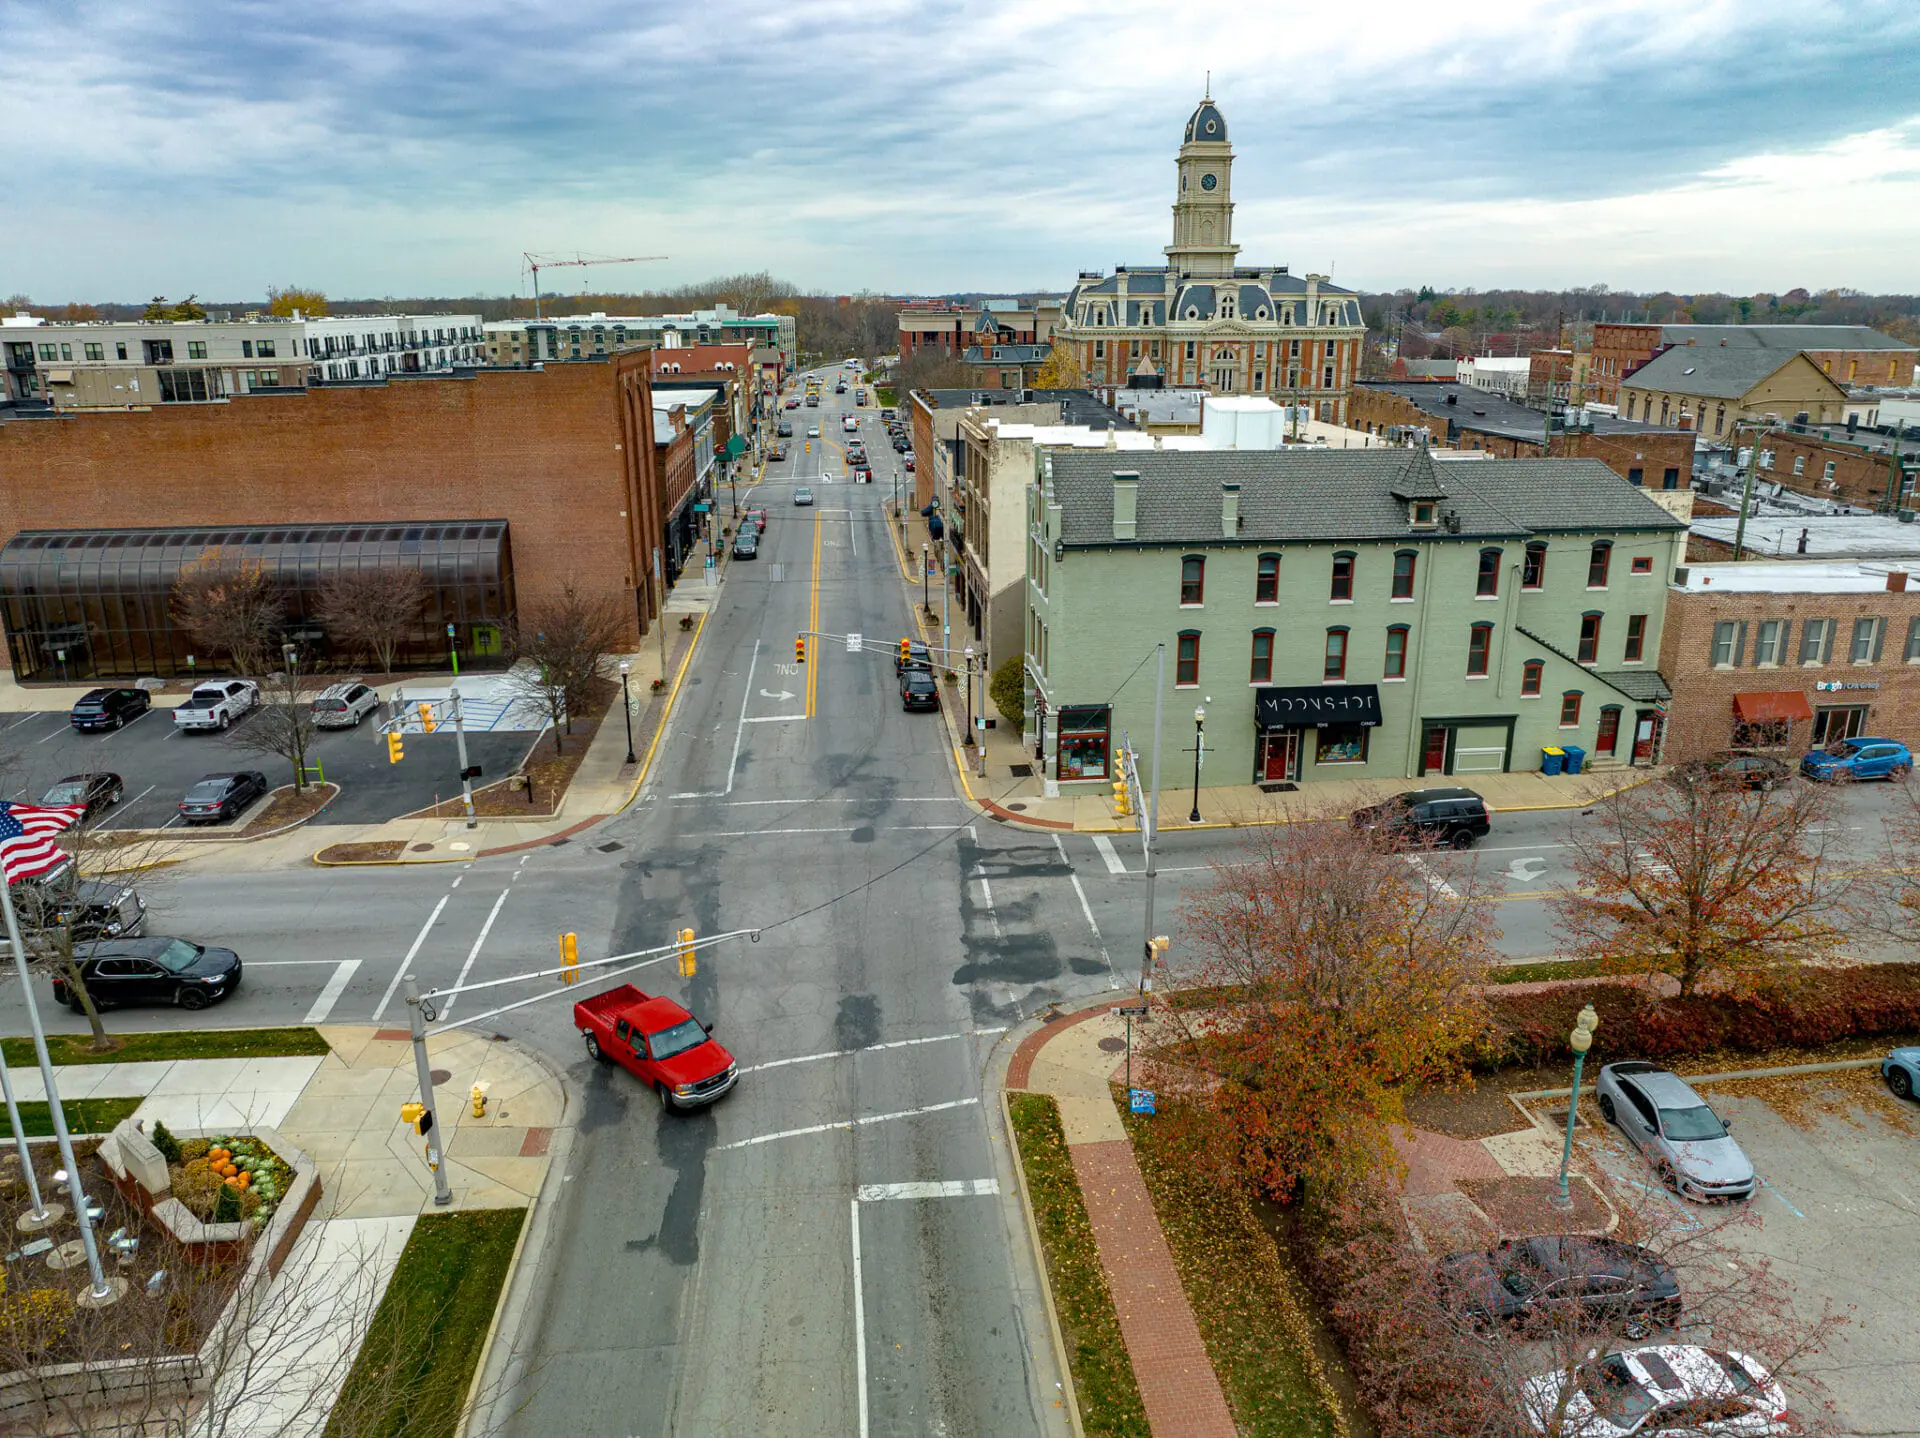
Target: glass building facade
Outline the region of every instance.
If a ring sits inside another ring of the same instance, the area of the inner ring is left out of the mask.
[[[312,660],[349,664],[359,656],[335,652],[318,611],[322,587],[340,572],[416,567],[427,580],[428,595],[415,630],[401,646],[395,661],[402,666],[445,668],[451,641],[465,667],[503,664],[515,605],[508,526],[505,520],[448,520],[405,523],[250,526],[104,530],[22,531],[0,548],[0,611],[16,680],[56,681],[174,675],[217,667],[194,653],[193,639],[173,622],[173,586],[183,567],[215,552],[221,560],[261,566],[277,578],[285,605],[284,636],[300,644]]]

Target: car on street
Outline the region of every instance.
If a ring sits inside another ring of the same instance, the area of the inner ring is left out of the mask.
[[[890,421],[894,419],[896,415],[896,410],[892,407],[885,407],[881,409],[880,413],[883,420]]]
[[[50,806],[85,805],[84,819],[93,819],[102,811],[119,803],[124,795],[124,784],[120,775],[106,772],[89,772],[64,777],[49,789],[40,802]]]
[[[1920,1047],[1901,1047],[1891,1051],[1881,1064],[1881,1073],[1884,1081],[1895,1096],[1904,1099],[1913,1099],[1920,1091]]]
[[[189,789],[178,804],[179,812],[188,824],[229,822],[269,790],[265,775],[257,771],[239,771],[206,775]]]
[[[69,717],[72,727],[82,732],[104,729],[116,730],[147,712],[151,706],[151,697],[146,690],[135,688],[98,688],[87,692],[73,705]]]
[[[792,423],[783,419],[777,422],[776,431],[776,436],[780,438],[789,438],[793,436],[794,430]]]
[[[818,425],[813,425],[808,428],[807,435],[808,439],[816,439],[820,437],[820,431]]]
[[[1673,1343],[1599,1354],[1570,1374],[1559,1370],[1528,1380],[1523,1391],[1528,1416],[1537,1432],[1578,1433],[1583,1438],[1670,1435],[1674,1438],[1768,1438],[1795,1432],[1783,1389],[1756,1358],[1737,1352]],[[1567,1396],[1564,1391],[1570,1380],[1578,1390]]]
[[[1814,781],[1845,782],[1874,778],[1902,781],[1912,772],[1913,758],[1908,746],[1898,741],[1877,737],[1858,737],[1839,742],[1807,754],[1801,762],[1801,773]]]
[[[377,711],[381,702],[376,691],[360,681],[345,681],[328,686],[312,703],[312,722],[319,728],[356,728],[363,719]]]
[[[1674,781],[1687,784],[1698,783],[1770,791],[1790,781],[1794,771],[1787,763],[1772,755],[1745,750],[1729,750],[1677,766],[1670,776]]]
[[[812,490],[808,487],[802,486],[796,488],[793,492],[792,502],[797,507],[813,506],[814,502],[814,496]]]
[[[756,528],[743,526],[735,535],[731,550],[733,558],[737,560],[750,560],[757,559],[759,532]]]
[[[863,465],[855,468],[852,473],[852,482],[858,484],[873,483],[873,474],[871,469]]]
[[[135,937],[144,932],[147,909],[139,891],[117,880],[75,879],[70,864],[54,875],[39,881],[27,881],[16,886],[16,905],[24,929],[43,934],[56,929],[66,929],[77,944],[108,938]]]
[[[867,402],[867,392],[863,387],[855,391],[854,399],[856,405],[864,406]]]
[[[770,459],[774,462],[781,462],[787,460],[789,451],[788,446],[782,443],[775,443],[770,449]]]
[[[1679,1286],[1672,1269],[1645,1248],[1611,1239],[1569,1235],[1506,1240],[1490,1250],[1452,1254],[1439,1260],[1435,1275],[1450,1307],[1476,1323],[1502,1322],[1519,1323],[1543,1318],[1556,1323],[1570,1314],[1595,1323],[1624,1322],[1627,1337],[1643,1338],[1656,1327],[1673,1325],[1681,1314]]]
[[[171,712],[177,731],[225,730],[258,703],[258,687],[250,680],[219,680],[199,684],[191,692],[187,700]]]
[[[921,641],[909,640],[904,658],[896,648],[894,661],[897,675],[901,674],[910,669],[932,670],[931,653],[929,647]]]
[[[937,709],[939,704],[938,688],[932,672],[911,667],[898,676],[903,709],[908,711]]]
[[[231,949],[200,945],[181,938],[155,936],[103,940],[93,946],[79,962],[80,976],[98,1009],[137,1003],[162,1003],[199,1011],[230,995],[241,985],[242,965],[239,956]],[[69,993],[65,978],[57,973],[53,980],[54,1001],[80,1011],[79,997]]]
[[[909,447],[907,441],[902,437],[895,437],[892,443],[892,446],[896,453],[905,453]]]
[[[908,473],[915,473],[915,460],[912,454],[905,454],[903,465],[904,471]]]
[[[1730,1135],[1726,1124],[1684,1079],[1649,1062],[1627,1061],[1602,1066],[1596,1086],[1600,1113],[1644,1153],[1657,1176],[1683,1196],[1698,1201],[1751,1199],[1758,1181],[1751,1162]]]
[[[789,410],[800,408],[801,400],[797,397],[790,397],[785,400],[784,407]]]
[[[744,512],[741,522],[743,528],[750,526],[757,532],[762,531],[766,528],[767,521],[766,510],[762,507],[753,507]]]
[[[1394,843],[1466,849],[1490,832],[1491,808],[1479,794],[1462,786],[1408,791],[1383,802],[1353,811],[1349,825],[1357,831],[1378,832]]]
[[[711,1104],[733,1088],[739,1072],[733,1056],[712,1037],[712,1024],[703,1024],[677,1002],[663,996],[650,996],[629,983],[575,1003],[573,1014],[589,1058],[598,1063],[617,1063],[654,1090],[664,1110],[678,1112]]]

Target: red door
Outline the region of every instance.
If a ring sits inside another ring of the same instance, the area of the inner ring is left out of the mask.
[[[1423,746],[1422,772],[1441,772],[1445,770],[1448,734],[1449,730],[1439,727],[1426,729]]]
[[[1616,751],[1621,713],[1620,709],[1610,707],[1602,710],[1595,744],[1595,754],[1613,755]]]
[[[1298,730],[1268,730],[1263,737],[1265,749],[1262,770],[1263,780],[1268,782],[1289,781],[1297,778],[1295,761],[1297,756],[1300,736]]]

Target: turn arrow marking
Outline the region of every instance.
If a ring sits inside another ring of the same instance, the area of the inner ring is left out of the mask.
[[[760,696],[775,700],[787,700],[796,697],[792,692],[782,690],[777,692],[763,689],[758,691]]]

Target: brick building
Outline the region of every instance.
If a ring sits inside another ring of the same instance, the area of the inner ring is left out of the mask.
[[[660,613],[666,590],[651,579],[651,552],[663,544],[667,497],[656,463],[648,355],[639,351],[601,363],[504,370],[237,398],[227,403],[0,421],[0,537],[7,553],[34,545],[85,548],[114,546],[126,531],[168,529],[180,535],[179,549],[232,548],[242,556],[260,526],[355,525],[390,527],[403,553],[413,527],[504,521],[509,532],[513,588],[521,608],[538,610],[570,582],[586,595],[614,597],[632,620],[624,639],[634,643]],[[37,592],[23,609],[0,585],[14,627],[90,637],[86,649],[105,655],[124,619],[120,597]],[[137,672],[163,674],[184,666],[185,637],[167,636],[166,585],[150,578],[156,639]],[[10,661],[25,678],[52,660],[34,636],[9,633]]]
[[[1672,576],[1658,666],[1673,691],[1662,761],[1685,762],[1731,747],[1763,748],[1791,762],[1812,748],[1864,733],[1911,739],[1920,733],[1920,585],[1910,585],[1905,567],[1859,562],[1752,562],[1682,566]]]
[[[1865,326],[1831,325],[1712,325],[1633,323],[1596,323],[1593,327],[1589,397],[1604,403],[1617,403],[1620,383],[1654,358],[1672,347],[1767,349],[1782,355],[1804,352],[1819,371],[1840,384],[1895,385],[1911,382],[1920,349]]]
[[[1799,494],[1878,509],[1913,507],[1912,493],[1920,467],[1920,439],[1895,439],[1868,431],[1849,431],[1837,426],[1803,433],[1790,430],[1766,430],[1759,439],[1759,475]],[[1890,486],[1896,499],[1888,501]]]
[[[1059,301],[1024,302],[1010,299],[990,300],[975,304],[936,299],[912,301],[902,307],[897,320],[898,352],[902,364],[930,350],[960,361],[970,348],[1029,345],[1047,350],[1062,311]]]

